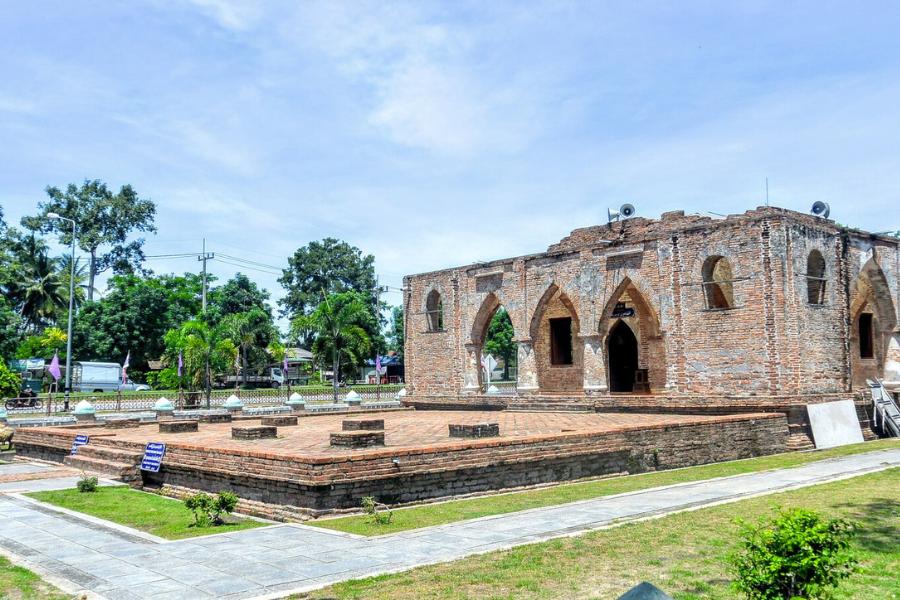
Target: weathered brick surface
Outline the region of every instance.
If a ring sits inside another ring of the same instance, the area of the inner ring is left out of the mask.
[[[218,413],[214,414],[201,414],[198,418],[200,423],[231,423],[233,420],[233,415],[229,413]]]
[[[351,449],[366,448],[380,446],[384,446],[385,442],[385,434],[383,430],[353,430],[349,431],[334,432],[330,434],[331,445],[338,448],[346,448]]]
[[[256,440],[268,438],[277,438],[277,427],[273,426],[259,425],[261,426],[238,426],[232,427],[232,438],[239,440]]]
[[[117,418],[113,419],[108,419],[103,423],[106,428],[112,429],[135,428],[139,426],[141,422],[139,418]]]
[[[198,432],[198,420],[173,420],[171,421],[162,421],[158,423],[158,427],[159,433],[179,433]]]
[[[384,419],[354,419],[352,420],[344,420],[342,423],[342,431],[371,431],[384,430],[385,426]]]
[[[449,424],[449,437],[462,438],[477,438],[496,437],[500,435],[499,423],[479,423],[477,424]]]
[[[262,416],[260,419],[261,425],[276,426],[296,426],[298,423],[297,417],[289,415],[272,415],[270,416]]]
[[[660,221],[641,218],[578,230],[543,253],[405,277],[405,364],[410,403],[433,396],[457,396],[476,393],[481,389],[480,355],[489,321],[501,304],[509,311],[518,344],[518,393],[574,393],[609,395],[610,331],[621,321],[629,326],[638,342],[637,367],[648,369],[651,393],[691,397],[796,395],[848,393],[865,387],[865,378],[883,377],[900,385],[900,331],[897,327],[900,290],[900,240],[839,227],[832,221],[770,206],[721,219],[667,212]],[[727,286],[734,302],[727,308],[710,308],[705,291],[703,266],[716,255],[726,258],[731,268]],[[572,366],[549,365],[549,318],[571,316],[574,330],[574,358]],[[814,250],[824,258],[822,303],[810,302],[809,259]],[[873,314],[873,357],[864,357],[859,338],[861,314]],[[442,329],[430,331],[426,304],[429,294],[436,291],[442,296]],[[634,316],[612,317],[617,303],[634,310]]]

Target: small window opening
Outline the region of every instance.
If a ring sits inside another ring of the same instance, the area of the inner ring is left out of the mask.
[[[730,308],[734,306],[733,293],[733,276],[729,261],[720,255],[708,258],[703,267],[703,285],[705,292],[707,308],[712,309],[719,309]]]
[[[808,256],[807,276],[808,303],[820,305],[824,303],[825,293],[825,261],[820,251],[814,250]]]
[[[433,290],[428,296],[426,303],[426,316],[428,331],[443,331],[443,314],[442,299],[440,294],[437,290]]]
[[[550,343],[551,365],[573,365],[572,319],[569,317],[549,319],[550,329]]]
[[[862,313],[859,318],[859,339],[860,357],[865,359],[874,358],[874,331],[873,314],[869,313]]]

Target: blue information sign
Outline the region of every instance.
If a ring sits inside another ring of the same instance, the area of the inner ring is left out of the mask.
[[[149,442],[146,447],[144,456],[141,463],[141,470],[156,472],[159,471],[162,459],[166,448],[165,444]]]
[[[85,435],[76,435],[70,454],[71,455],[76,455],[77,449],[80,446],[88,444],[89,440],[89,436]]]

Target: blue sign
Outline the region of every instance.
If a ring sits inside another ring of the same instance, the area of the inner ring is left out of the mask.
[[[141,470],[156,472],[159,471],[162,459],[166,448],[165,444],[149,442],[146,447],[144,456],[141,463]]]
[[[70,455],[76,455],[77,449],[80,446],[88,444],[89,440],[89,436],[85,435],[76,435]]]

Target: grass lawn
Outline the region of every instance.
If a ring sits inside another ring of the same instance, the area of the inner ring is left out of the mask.
[[[853,548],[863,570],[842,583],[834,598],[867,600],[900,597],[900,470],[894,469],[851,479],[625,525],[572,538],[566,538],[465,559],[450,563],[420,568],[404,573],[348,582],[292,598],[315,599],[387,598],[398,599],[444,598],[449,599],[554,599],[615,598],[645,579],[679,600],[741,598],[729,589],[731,578],[724,559],[735,545],[740,528],[733,521],[738,515],[749,522],[774,516],[774,506],[807,508],[821,511],[827,518],[840,517],[852,519],[862,526]]]
[[[371,524],[371,518],[364,515],[308,522],[310,525],[362,535],[377,535],[431,526],[480,517],[518,511],[662,486],[779,468],[793,467],[824,459],[861,453],[881,449],[900,448],[900,441],[888,439],[812,452],[791,453],[689,468],[649,473],[641,475],[598,480],[575,484],[562,485],[544,489],[426,505],[394,511],[392,522],[388,525]]]
[[[27,495],[40,501],[107,520],[171,540],[249,529],[266,525],[267,523],[230,516],[226,524],[213,527],[193,527],[193,513],[187,509],[182,502],[154,494],[137,491],[124,486],[98,487],[94,493],[82,493],[76,489],[31,493]]]
[[[0,556],[0,600],[39,600],[68,600],[71,596],[65,594],[53,586],[43,581],[39,576],[24,568],[12,565],[6,558]]]

